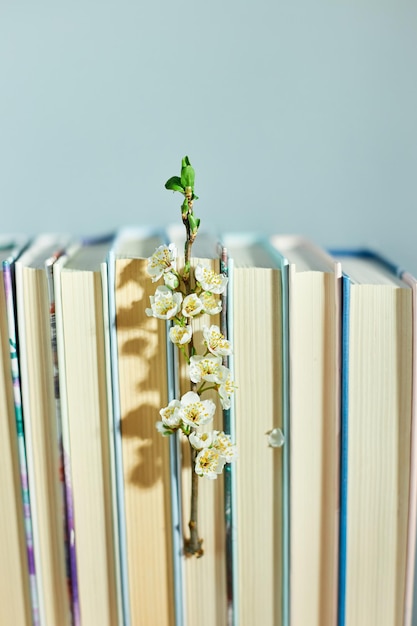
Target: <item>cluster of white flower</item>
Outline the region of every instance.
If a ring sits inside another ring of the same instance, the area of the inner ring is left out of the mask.
[[[221,300],[217,297],[225,291],[228,279],[224,275],[213,272],[210,268],[198,264],[194,270],[195,288],[191,293],[187,293],[182,276],[176,270],[175,250],[173,246],[161,245],[148,260],[147,270],[154,283],[163,277],[165,285],[157,287],[155,295],[150,297],[150,308],[146,308],[147,315],[172,322],[169,334],[170,340],[182,351],[188,362],[190,380],[195,390],[184,394],[180,400],[173,400],[164,408],[160,410],[161,421],[156,424],[158,430],[164,435],[170,435],[179,430],[185,435],[196,452],[195,461],[195,471],[198,475],[213,479],[222,472],[224,465],[236,459],[237,451],[229,436],[220,431],[199,432],[198,429],[212,421],[215,410],[215,403],[210,399],[202,400],[200,395],[209,390],[216,390],[223,408],[230,408],[232,394],[236,388],[229,368],[223,365],[223,358],[233,353],[230,343],[224,336],[217,325],[203,326],[205,353],[201,355],[188,355],[186,351],[187,344],[192,344],[193,338],[192,320],[203,313],[211,315],[218,314],[221,310]]]

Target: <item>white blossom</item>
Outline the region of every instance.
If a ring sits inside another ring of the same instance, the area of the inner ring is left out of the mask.
[[[179,281],[177,276],[174,272],[170,271],[164,274],[164,284],[172,290],[176,289],[179,285]]]
[[[147,258],[147,272],[152,278],[152,282],[155,282],[160,279],[163,274],[173,268],[173,263],[175,259],[175,247],[172,245],[168,246],[164,244],[158,247],[151,257]]]
[[[164,436],[168,436],[172,434],[173,434],[174,431],[167,427],[165,425],[162,421],[157,421],[155,425],[158,432]]]
[[[235,460],[238,457],[236,445],[232,443],[229,435],[227,435],[223,432],[217,431],[213,431],[213,439],[212,448],[217,450],[220,455],[225,459],[225,462],[229,463]]]
[[[211,269],[201,264],[198,264],[195,269],[195,276],[196,280],[200,283],[204,290],[208,291],[214,294],[220,294],[224,292],[226,288],[229,279],[222,274],[217,274]]]
[[[175,325],[170,328],[169,333],[170,340],[177,345],[184,345],[190,342],[192,337],[192,329],[191,325],[183,326]]]
[[[216,382],[219,384],[218,392],[223,409],[229,409],[231,405],[230,397],[234,392],[236,387],[234,382],[232,378],[230,370],[224,366],[220,366],[218,369]]]
[[[218,475],[222,473],[225,464],[225,460],[215,448],[204,448],[197,455],[195,463],[195,472],[199,475],[211,479],[216,479]]]
[[[212,444],[213,434],[210,432],[197,433],[196,431],[192,431],[189,437],[190,443],[194,449],[198,450],[198,451],[210,446]]]
[[[159,286],[156,291],[154,296],[150,296],[151,308],[146,308],[146,314],[149,316],[153,316],[162,319],[172,319],[178,312],[181,306],[182,300],[182,294],[180,293],[172,292],[167,286]]]
[[[190,363],[189,372],[190,380],[194,383],[198,383],[202,381],[217,382],[219,375],[219,369],[221,366],[221,357],[210,354],[205,356],[198,355],[190,357]]]
[[[191,427],[195,428],[212,420],[215,410],[215,404],[210,400],[201,400],[198,394],[190,391],[183,395],[181,399],[181,405],[180,414],[183,422]]]
[[[221,312],[222,308],[222,304],[220,300],[216,299],[216,298],[211,292],[203,291],[199,297],[203,305],[203,312],[211,315],[215,315]]]
[[[213,325],[209,327],[205,326],[204,325],[203,330],[204,342],[208,349],[212,354],[217,355],[223,356],[230,355],[232,351],[231,345],[229,341],[225,339],[218,326]]]
[[[167,427],[171,429],[176,429],[180,426],[181,422],[181,412],[180,414],[181,405],[180,401],[174,399],[169,403],[167,407],[161,409],[159,412],[162,418],[162,423]]]
[[[186,317],[193,317],[199,314],[203,309],[203,304],[199,297],[195,294],[191,293],[184,298],[182,306],[182,314]]]

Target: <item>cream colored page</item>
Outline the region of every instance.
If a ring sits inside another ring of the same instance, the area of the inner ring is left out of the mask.
[[[147,316],[145,310],[149,306],[149,295],[154,294],[156,287],[146,272],[146,261],[141,259],[116,260],[116,295],[118,358],[124,479],[124,487],[131,626],[174,625],[174,616],[169,495],[169,441],[157,432],[155,425],[160,418],[159,409],[167,405],[166,349],[165,322]]]
[[[39,541],[39,574],[42,578],[43,601],[45,610],[45,619],[48,624],[70,624],[71,619],[68,588],[66,579],[64,541],[64,509],[62,489],[59,476],[59,463],[51,353],[51,344],[46,277],[42,270],[22,268],[21,278],[23,299],[20,303],[25,340],[21,348],[21,361],[25,361],[25,367],[21,374],[22,380],[23,407],[24,415],[28,417],[25,427],[30,428],[32,449],[31,453],[34,489],[33,493],[36,498],[37,529]]]
[[[71,464],[77,556],[78,582],[82,623],[110,626],[117,624],[117,614],[112,541],[110,483],[108,460],[108,429],[103,331],[101,281],[100,273],[68,271],[64,269],[61,274],[63,321],[65,346],[67,406],[71,452]]]
[[[369,286],[359,305],[358,288],[353,284],[351,291],[349,414],[348,509],[347,528],[346,626],[368,626],[373,623],[382,626],[402,625],[404,606],[410,448],[411,387],[411,336],[406,311],[409,306],[410,290],[388,289]]]
[[[337,523],[338,491],[337,481],[331,479],[338,475],[338,451],[337,442],[338,416],[336,399],[337,387],[337,342],[335,318],[335,275],[318,272],[301,272],[292,274],[290,281],[290,443],[290,566],[291,626],[319,626],[335,624],[336,616],[335,605],[337,580],[336,565],[338,527]]]
[[[259,624],[266,626],[279,626],[282,622],[282,450],[269,447],[267,433],[274,428],[282,427],[281,351],[282,327],[279,272],[267,269],[245,268],[234,268],[234,341],[236,389],[236,428],[239,457],[236,463],[237,489],[237,505],[239,601],[239,625],[244,626]]]

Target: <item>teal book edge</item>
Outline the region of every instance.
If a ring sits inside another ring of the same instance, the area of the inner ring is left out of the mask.
[[[173,567],[174,595],[174,612],[175,626],[185,626],[185,614],[186,596],[183,567],[183,530],[182,507],[181,468],[181,454],[179,433],[176,433],[169,438],[170,480],[171,527]],[[178,356],[174,345],[169,338],[169,332],[172,322],[166,321],[166,345],[168,402],[180,397],[178,373],[179,369]],[[169,246],[168,233],[160,233],[165,244]]]
[[[339,533],[339,567],[338,588],[338,622],[339,626],[345,626],[346,586],[346,567],[347,545],[347,504],[348,482],[348,415],[349,411],[348,402],[348,376],[349,354],[349,322],[350,300],[350,280],[346,275],[342,275],[342,333],[341,360],[342,364],[341,393],[341,435],[340,452],[341,456],[340,461],[340,510]]]
[[[126,557],[127,552],[126,535],[126,527],[124,511],[124,490],[122,456],[122,450],[120,426],[121,415],[120,410],[120,403],[118,379],[118,366],[117,343],[116,329],[115,276],[115,243],[109,251],[107,262],[108,268],[108,296],[111,364],[111,376],[113,411],[113,439],[116,476],[116,490],[118,525],[119,537],[120,559],[120,570],[122,593],[123,626],[130,626],[130,612],[128,592],[128,572]]]

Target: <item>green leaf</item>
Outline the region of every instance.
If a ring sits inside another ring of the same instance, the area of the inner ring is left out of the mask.
[[[197,231],[199,226],[200,221],[197,217],[196,219],[193,214],[188,215],[188,219],[191,231],[192,231],[194,235]]]
[[[181,183],[181,179],[177,176],[172,176],[165,184],[165,188],[174,191],[178,191],[182,193],[186,192],[185,191]]]
[[[186,215],[189,209],[188,200],[185,198],[183,203],[181,207],[182,215]]]
[[[187,155],[182,159],[181,178],[181,185],[185,188],[190,186],[193,191],[195,176],[195,172]]]
[[[181,171],[181,184],[184,188],[189,187],[193,190],[195,178],[195,172],[192,166],[190,165],[186,165],[188,166],[183,167]]]

